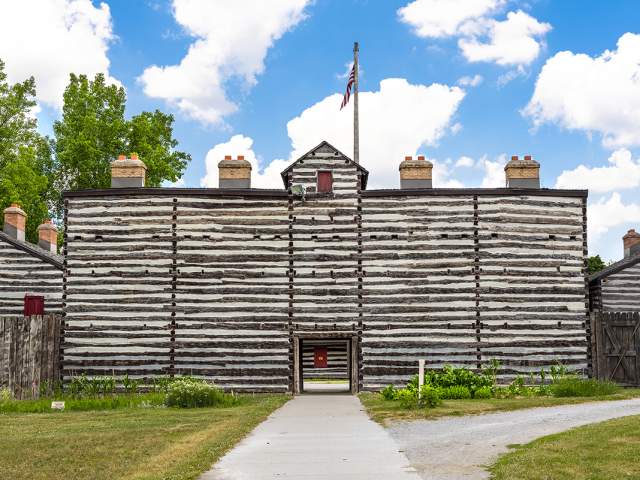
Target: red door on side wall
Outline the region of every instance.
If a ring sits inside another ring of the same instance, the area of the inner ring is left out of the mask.
[[[332,192],[333,188],[333,183],[332,172],[328,171],[318,171],[317,174],[317,193],[323,193]]]
[[[42,296],[25,294],[24,299],[24,313],[23,311],[25,317],[30,316],[40,315],[44,315],[44,297]]]
[[[327,368],[328,364],[327,355],[327,348],[323,347],[315,347],[314,352],[314,368]]]

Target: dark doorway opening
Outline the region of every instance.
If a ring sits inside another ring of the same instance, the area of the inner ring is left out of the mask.
[[[355,393],[357,389],[357,366],[354,365],[354,360],[357,364],[357,355],[354,355],[355,349],[355,341],[353,337],[298,338],[296,340],[297,349],[296,374],[296,384],[295,393]]]

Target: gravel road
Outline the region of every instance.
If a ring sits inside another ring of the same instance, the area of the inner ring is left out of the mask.
[[[462,417],[451,417],[435,420],[425,420],[406,422],[395,422],[389,425],[388,430],[412,465],[424,479],[435,480],[472,480],[489,478],[489,474],[483,466],[492,464],[500,454],[508,451],[507,445],[527,443],[537,438],[570,429],[579,426],[624,416],[640,414],[640,399],[586,403],[582,404],[540,408]]]

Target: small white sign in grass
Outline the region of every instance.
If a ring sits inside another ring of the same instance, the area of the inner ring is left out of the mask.
[[[65,408],[65,402],[63,401],[52,401],[51,405],[51,409],[56,410],[64,410]]]

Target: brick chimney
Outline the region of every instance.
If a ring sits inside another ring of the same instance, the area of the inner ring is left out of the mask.
[[[506,177],[506,188],[540,188],[539,170],[540,164],[536,161],[532,159],[531,155],[526,155],[522,160],[517,156],[512,156],[511,159],[504,168]]]
[[[57,254],[57,229],[50,219],[46,219],[45,222],[38,227],[39,242],[38,243],[39,247],[53,254]]]
[[[399,168],[400,174],[400,183],[401,189],[419,189],[432,188],[432,172],[433,164],[426,160],[424,156],[420,155],[415,161],[411,156],[406,156],[404,160],[400,164]]]
[[[3,232],[13,238],[24,242],[25,238],[26,214],[17,203],[14,203],[9,207],[4,210],[4,221]]]
[[[630,229],[623,237],[624,253],[624,257],[627,258],[637,255],[640,255],[640,234],[635,231],[635,229]]]
[[[251,172],[252,168],[250,162],[244,159],[244,155],[238,155],[237,159],[232,159],[232,156],[228,155],[218,163],[219,173],[219,188],[223,189],[244,188],[251,188]]]
[[[131,156],[128,160],[125,155],[120,155],[118,159],[111,162],[111,187],[114,188],[139,187],[144,187],[145,185],[146,165],[140,160],[136,154],[131,154]]]

